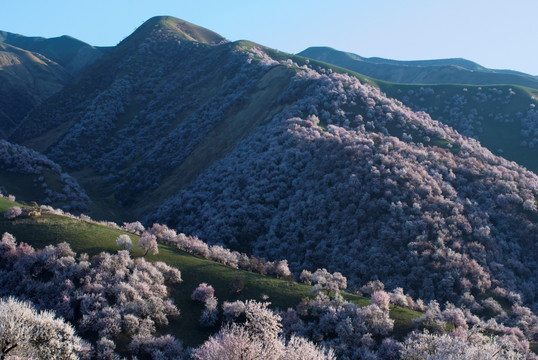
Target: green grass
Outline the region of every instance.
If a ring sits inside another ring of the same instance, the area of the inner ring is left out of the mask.
[[[171,246],[159,244],[159,255],[147,255],[149,261],[162,261],[181,270],[183,282],[172,289],[171,295],[181,312],[179,318],[171,319],[169,331],[181,339],[188,347],[202,343],[215,329],[204,329],[199,326],[198,319],[203,309],[202,305],[190,300],[190,294],[202,282],[212,285],[219,302],[251,299],[262,300],[266,294],[273,307],[285,310],[298,304],[301,300],[309,295],[311,287],[296,282],[277,279],[246,271],[236,269],[196,256],[191,255]],[[117,251],[115,241],[119,235],[125,232],[100,225],[63,216],[44,213],[41,217],[20,218],[11,221],[0,218],[0,233],[8,232],[14,235],[19,242],[25,242],[37,248],[41,248],[51,244],[57,244],[64,241],[69,243],[72,249],[78,253],[87,253],[91,256],[104,251],[113,252]],[[413,329],[411,320],[422,315],[418,312],[393,306],[390,315],[395,321],[395,335],[400,338]],[[369,299],[351,294],[343,293],[344,298],[361,306],[368,305]],[[0,197],[0,212],[5,212],[10,206],[21,205]],[[234,291],[233,282],[241,278],[245,284],[241,292]],[[133,256],[142,256],[141,251],[134,246]],[[140,237],[129,234],[135,245]]]

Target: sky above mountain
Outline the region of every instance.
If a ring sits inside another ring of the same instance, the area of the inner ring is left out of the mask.
[[[538,75],[538,49],[535,45],[538,33],[535,17],[538,12],[538,0],[460,0],[442,1],[420,0],[337,0],[330,2],[318,0],[227,1],[213,0],[190,1],[176,0],[120,0],[110,1],[98,0],[81,2],[69,0],[26,0],[5,2],[0,13],[0,30],[31,36],[51,37],[69,35],[97,46],[114,46],[146,20],[155,15],[171,15],[213,30],[231,40],[247,39],[291,53],[297,53],[310,46],[328,46],[369,57],[374,56],[403,60],[463,57],[490,68],[515,70]]]

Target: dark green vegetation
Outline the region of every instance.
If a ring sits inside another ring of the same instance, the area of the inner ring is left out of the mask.
[[[491,70],[466,59],[448,59],[417,61],[400,61],[378,58],[365,58],[358,55],[333,49],[328,47],[311,47],[297,54],[299,55],[337,65],[374,78],[395,83],[418,84],[456,84],[481,85],[514,84],[538,89],[538,77],[509,70]]]
[[[180,269],[183,282],[172,289],[171,295],[180,311],[180,317],[170,321],[170,329],[162,329],[163,332],[170,332],[182,340],[188,346],[197,345],[206,340],[209,335],[218,328],[210,329],[200,327],[198,320],[203,309],[202,305],[190,299],[191,292],[202,282],[213,285],[218,302],[253,299],[263,301],[265,294],[272,307],[284,310],[295,306],[305,297],[309,296],[311,287],[297,282],[278,279],[232,268],[200,257],[189,254],[169,246],[159,244],[159,255],[147,255],[148,260],[161,261]],[[92,256],[104,251],[117,252],[116,239],[126,232],[95,223],[44,212],[40,217],[18,218],[11,221],[0,217],[0,234],[8,232],[14,235],[18,242],[25,242],[36,248],[42,248],[50,244],[55,245],[62,242],[68,242],[73,250],[78,253],[86,253]],[[413,329],[411,320],[420,316],[420,312],[398,307],[392,307],[391,316],[395,321],[394,335],[400,338]],[[344,292],[344,298],[364,307],[369,303],[369,299]],[[25,206],[0,197],[0,215],[12,206]],[[134,245],[132,256],[142,256],[142,251]],[[135,245],[140,237],[128,233]],[[243,283],[242,289],[238,292],[236,283]]]

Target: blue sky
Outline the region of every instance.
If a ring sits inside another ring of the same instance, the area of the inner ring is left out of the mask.
[[[402,60],[462,57],[491,68],[506,68],[538,75],[538,0],[336,0],[330,1],[309,0],[224,1],[206,0],[107,0],[80,1],[76,0],[24,0],[20,1],[4,1],[0,9],[0,30],[34,36],[52,37],[67,34],[94,45],[115,45],[150,17],[157,15],[171,15],[210,29],[231,40],[247,39],[287,52],[296,53],[310,46],[328,46],[366,56],[377,56]]]

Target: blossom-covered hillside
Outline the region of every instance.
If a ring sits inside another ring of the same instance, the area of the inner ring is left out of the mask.
[[[270,258],[287,257],[293,270],[326,266],[332,271],[342,271],[355,285],[378,278],[391,287],[401,286],[417,297],[456,301],[466,294],[480,294],[499,288],[505,293],[516,292],[529,304],[536,306],[536,254],[532,250],[536,243],[536,196],[538,192],[538,176],[513,163],[494,155],[473,139],[466,138],[423,113],[415,113],[397,101],[386,97],[377,89],[349,76],[320,72],[304,67],[297,75],[281,101],[295,100],[293,105],[282,112],[198,178],[194,183],[161,206],[149,219],[164,222],[213,242],[220,242]]]
[[[483,306],[480,301],[494,294],[500,299],[515,299],[536,309],[536,235],[538,176],[482,147],[477,140],[466,137],[423,112],[416,112],[355,76],[333,73],[328,66],[245,42],[227,43],[222,37],[177,19],[153,18],[87,70],[56,97],[26,119],[12,138],[42,151],[77,177],[102,215],[133,221],[146,216],[147,224],[162,222],[214,244],[223,243],[232,249],[261,256],[272,262],[288,259],[291,271],[322,268],[343,273],[352,288],[378,278],[391,290],[401,287],[415,297]],[[501,94],[484,91],[487,101],[498,105]],[[528,142],[534,142],[533,127],[529,125]],[[533,123],[533,111],[526,116]]]
[[[0,140],[0,173],[1,185],[5,192],[19,193],[21,198],[28,201],[33,200],[51,205],[60,206],[67,210],[74,211],[85,210],[89,203],[89,198],[74,178],[63,172],[60,166],[43,155],[31,149],[2,140]]]

